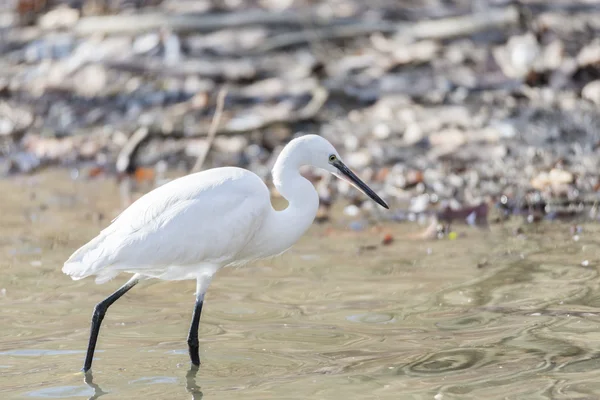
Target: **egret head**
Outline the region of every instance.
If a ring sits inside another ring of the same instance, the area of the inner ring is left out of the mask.
[[[306,135],[291,141],[296,143],[292,146],[297,145],[302,149],[301,153],[307,157],[307,163],[315,167],[323,169],[331,173],[337,177],[346,181],[362,192],[384,208],[389,209],[388,205],[371,189],[353,172],[344,164],[336,150],[331,143],[321,136],[315,135]]]

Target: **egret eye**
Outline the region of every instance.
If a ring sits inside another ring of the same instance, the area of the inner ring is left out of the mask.
[[[337,157],[333,154],[329,156],[329,162],[331,163],[335,161],[336,161]]]

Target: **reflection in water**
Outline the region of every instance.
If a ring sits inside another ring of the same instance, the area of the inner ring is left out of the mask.
[[[73,354],[80,354],[85,352],[77,350],[58,350],[36,349],[12,349],[14,350],[4,351],[0,352],[0,356],[2,355],[35,357],[38,356],[66,355]]]
[[[192,365],[188,371],[186,375],[186,390],[192,394],[192,400],[199,400],[203,398],[203,394],[200,387],[196,384],[196,377],[199,370],[198,366]]]
[[[192,395],[192,400],[200,400],[204,397],[200,387],[196,384],[196,379],[199,368],[193,365],[186,374],[186,391]],[[94,400],[108,393],[102,390],[100,386],[94,382],[93,377],[91,370],[84,373],[84,382],[87,386],[93,390],[93,395],[88,400]],[[166,380],[170,382],[170,379]]]
[[[417,374],[445,374],[474,367],[476,364],[484,359],[485,352],[473,349],[463,349],[461,350],[455,350],[428,355],[426,359],[417,362],[408,366],[407,371]]]
[[[98,385],[93,382],[93,378],[91,370],[84,373],[84,381],[88,386],[94,390],[94,394],[88,399],[90,400],[94,400],[102,396],[103,395],[108,394],[108,392],[104,392]]]
[[[80,386],[56,386],[52,387],[46,387],[42,389],[31,391],[26,393],[24,397],[32,398],[55,399],[77,398],[88,397],[91,393],[89,388],[83,388]]]

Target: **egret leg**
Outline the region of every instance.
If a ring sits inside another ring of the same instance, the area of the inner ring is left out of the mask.
[[[200,318],[204,299],[204,294],[200,294],[202,295],[197,295],[194,309],[190,328],[187,340],[190,358],[191,362],[194,366],[200,366],[199,349],[199,343],[198,334]]]
[[[200,365],[198,332],[203,303],[204,299],[204,295],[212,279],[212,274],[198,277],[197,281],[196,296],[196,300],[189,332],[187,340],[190,359],[192,364],[197,367]]]
[[[139,275],[135,274],[131,279],[112,294],[95,306],[91,323],[91,329],[85,362],[82,370],[86,372],[90,370],[101,324],[107,310],[112,304],[132,288],[139,282]]]

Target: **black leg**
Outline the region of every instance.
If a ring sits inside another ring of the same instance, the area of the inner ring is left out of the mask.
[[[191,324],[187,340],[190,358],[191,362],[194,366],[200,366],[198,332],[200,319],[203,303],[204,295],[199,295],[201,296],[197,296],[194,310]]]
[[[86,372],[90,370],[101,324],[106,312],[110,305],[111,305],[139,282],[139,276],[135,275],[131,279],[112,294],[95,306],[92,318],[90,336],[86,357],[82,371]]]

